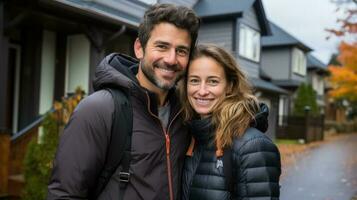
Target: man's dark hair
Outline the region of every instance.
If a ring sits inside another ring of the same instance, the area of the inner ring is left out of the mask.
[[[187,7],[181,6],[177,6],[170,4],[155,4],[148,9],[145,13],[142,21],[139,27],[138,37],[144,50],[150,37],[152,31],[157,24],[164,22],[172,24],[181,29],[187,30],[191,37],[191,52],[193,51],[197,38],[198,32],[200,25],[200,20],[193,10]]]

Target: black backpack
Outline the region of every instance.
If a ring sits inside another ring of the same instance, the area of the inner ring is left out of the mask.
[[[131,145],[133,114],[131,103],[128,98],[127,93],[126,93],[120,89],[106,88],[112,95],[115,109],[114,113],[114,117],[112,122],[110,143],[107,149],[107,153],[104,166],[98,178],[96,187],[93,192],[90,198],[97,199],[108,183],[111,177],[119,166],[119,164],[122,168],[120,174],[120,187],[122,191],[125,188],[130,178],[129,168],[131,156],[130,152],[131,150]],[[117,198],[122,200],[122,196]]]

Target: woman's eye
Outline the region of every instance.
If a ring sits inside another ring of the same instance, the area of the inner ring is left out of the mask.
[[[197,79],[189,79],[188,83],[189,81],[189,84],[193,84],[194,85],[199,83],[199,80]]]
[[[210,79],[212,80],[208,80],[208,84],[212,85],[216,85],[219,84],[219,81],[214,79]]]

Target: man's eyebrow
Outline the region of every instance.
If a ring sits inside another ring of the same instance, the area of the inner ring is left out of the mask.
[[[168,45],[169,47],[170,43],[169,42],[161,41],[162,40],[158,40],[154,42],[155,45],[159,44],[164,45]],[[184,45],[180,45],[176,47],[179,49],[184,49],[188,51],[190,51],[190,47]]]

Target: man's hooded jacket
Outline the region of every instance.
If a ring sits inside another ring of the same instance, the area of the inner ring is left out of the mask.
[[[113,54],[106,57],[97,68],[93,85],[95,92],[81,101],[75,110],[61,137],[60,143],[55,157],[52,175],[48,188],[48,199],[88,199],[96,186],[97,179],[104,165],[111,134],[111,130],[114,112],[114,103],[111,94],[104,88],[120,88],[128,93],[133,109],[133,130],[132,137],[130,171],[131,175],[124,194],[124,200],[144,199],[149,200],[168,200],[170,195],[179,200],[183,162],[190,137],[182,123],[180,116],[180,107],[174,90],[170,91],[167,98],[170,105],[170,114],[167,127],[163,126],[158,116],[158,103],[156,95],[140,86],[135,76],[138,69],[138,63],[135,59],[119,54]],[[119,186],[110,182],[101,194],[100,199],[118,199]],[[117,171],[113,177],[118,176]]]

